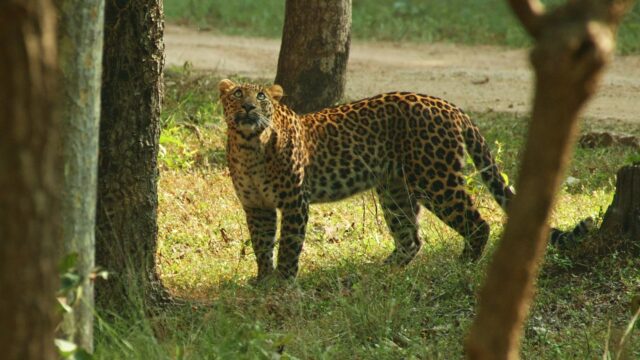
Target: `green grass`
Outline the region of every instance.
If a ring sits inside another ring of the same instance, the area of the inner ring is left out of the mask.
[[[140,304],[134,303],[115,318],[98,321],[96,336],[96,358],[105,359],[275,359],[282,353],[281,359],[461,359],[463,338],[474,315],[476,297],[489,257],[502,230],[504,215],[480,185],[472,186],[482,213],[493,227],[487,254],[478,264],[461,264],[457,258],[462,249],[462,239],[430,214],[423,212],[420,223],[425,245],[416,260],[401,270],[380,265],[393,246],[372,193],[367,192],[342,202],[312,206],[300,275],[295,284],[283,284],[268,288],[252,287],[247,283],[256,270],[241,209],[233,191],[224,156],[225,130],[216,91],[217,78],[178,69],[168,71],[162,138],[161,173],[159,188],[159,270],[165,283],[175,295],[188,300],[188,305],[147,318]],[[632,315],[630,304],[640,288],[640,258],[617,249],[603,257],[590,253],[580,256],[549,250],[531,317],[526,324],[522,358],[529,359],[592,359],[601,357],[608,340],[613,351]],[[633,152],[621,146],[603,149],[577,149],[569,174],[581,181],[573,187],[564,186],[552,222],[559,227],[569,227],[579,219],[602,212],[612,198],[614,173]],[[496,113],[484,113],[473,115],[494,150],[507,173],[515,179],[527,121],[525,117]],[[630,359],[640,357],[640,339],[637,328],[628,338],[624,353]],[[614,129],[640,134],[640,129],[626,129],[618,125],[606,125]],[[603,125],[587,121],[586,128]]]
[[[509,9],[506,0],[451,0],[447,1],[435,0],[355,0],[353,4],[353,36],[357,39],[399,41],[435,42],[440,41],[467,44],[490,44],[522,47],[530,45],[529,39]],[[281,37],[284,14],[284,1],[280,0],[257,1],[253,0],[167,0],[164,5],[166,16],[169,21],[193,25],[227,34],[277,38]],[[640,52],[640,6],[636,5],[634,9],[628,14],[620,29],[618,49],[621,54],[632,54]],[[542,1],[547,4],[558,4],[559,0]]]

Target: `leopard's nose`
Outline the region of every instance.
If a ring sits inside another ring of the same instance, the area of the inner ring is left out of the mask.
[[[243,105],[242,103],[242,108],[248,113],[252,110],[256,108],[256,106],[254,104],[250,103],[244,103]]]

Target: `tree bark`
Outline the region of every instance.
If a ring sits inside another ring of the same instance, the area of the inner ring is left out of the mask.
[[[275,82],[283,87],[285,92],[284,103],[299,113],[313,112],[334,104],[343,97],[346,80],[346,69],[349,53],[351,37],[351,0],[324,1],[320,0],[286,0],[285,19]]]
[[[157,181],[158,175],[157,158],[160,127],[159,123],[163,90],[162,73],[164,63],[163,22],[162,2],[158,0],[127,1],[107,0],[105,4],[105,21],[100,139],[96,244],[96,263],[114,273],[108,281],[99,281],[96,285],[96,301],[99,307],[117,310],[130,295],[136,296],[142,294],[147,303],[158,301],[157,295],[163,293],[155,268],[155,256],[157,245]],[[136,294],[130,293],[132,289],[140,291]]]
[[[60,160],[57,150],[60,144],[58,124],[53,109],[55,89],[56,65],[55,10],[49,0],[23,0],[0,3],[0,103],[0,347],[3,359],[55,359],[54,332],[56,323],[55,310],[55,294],[58,287],[57,258],[58,249],[61,244],[58,188]]]
[[[64,176],[62,190],[62,221],[65,256],[78,254],[75,269],[82,278],[82,290],[80,299],[68,299],[74,301],[73,312],[65,315],[62,328],[65,337],[87,351],[92,353],[93,345],[93,285],[89,278],[94,265],[95,235],[95,220],[98,146],[100,107],[100,95],[102,58],[104,1],[57,0],[60,17],[58,40],[59,44],[59,62],[62,75],[61,82],[61,102],[60,109],[62,133],[62,151],[64,159]]]
[[[572,1],[546,14],[538,0],[510,0],[515,13],[536,42],[531,58],[536,75],[536,88],[531,123],[517,186],[518,191],[509,208],[506,228],[488,271],[486,282],[480,292],[478,311],[466,343],[467,356],[471,359],[517,359],[522,326],[534,294],[534,284],[548,239],[548,216],[564,173],[575,138],[579,113],[588,99],[594,94],[601,77],[601,71],[611,58],[615,43],[615,33],[618,23],[632,1],[608,1],[580,0]]]
[[[604,216],[600,231],[627,235],[631,239],[635,241],[640,241],[640,164],[636,164],[622,167],[617,173],[616,190],[612,204],[608,208]]]

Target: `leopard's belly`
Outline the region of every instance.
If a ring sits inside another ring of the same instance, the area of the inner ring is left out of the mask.
[[[329,164],[311,164],[307,169],[305,173],[305,182],[309,191],[310,199],[312,203],[320,203],[338,201],[375,187],[379,182],[379,178],[382,172],[377,168],[373,169],[364,165],[363,161],[355,161],[350,164],[345,163],[344,166],[340,166],[338,162]]]

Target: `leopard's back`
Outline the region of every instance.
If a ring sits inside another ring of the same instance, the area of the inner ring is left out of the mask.
[[[439,179],[446,181],[449,173],[461,171],[465,145],[463,132],[469,119],[459,108],[441,99],[414,93],[403,92],[382,94],[374,97],[335,107],[304,116],[301,120],[306,130],[306,148],[309,154],[309,162],[305,176],[314,202],[333,201],[373,187],[389,178],[405,178],[410,181],[418,181],[416,173],[426,175],[420,177],[421,187],[426,187]]]

